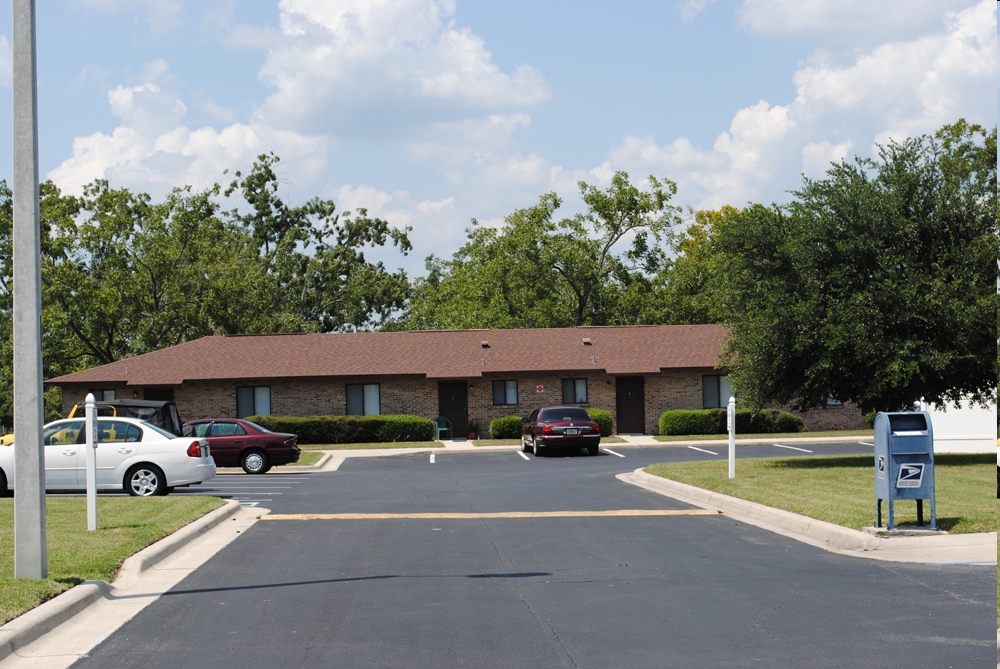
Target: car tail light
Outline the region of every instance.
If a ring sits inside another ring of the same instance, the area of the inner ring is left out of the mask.
[[[189,457],[198,458],[202,457],[202,450],[201,445],[199,441],[193,441],[187,450],[187,454]]]
[[[552,433],[552,429],[551,425],[547,424],[544,424],[541,431],[544,433]]]
[[[293,446],[297,445],[297,441],[296,438],[288,438],[284,443],[285,446]]]

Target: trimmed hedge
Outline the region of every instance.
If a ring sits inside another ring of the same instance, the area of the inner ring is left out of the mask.
[[[491,438],[496,439],[513,439],[520,438],[522,433],[523,421],[522,417],[514,415],[503,418],[498,418],[491,421],[489,429]]]
[[[673,410],[664,412],[659,418],[659,431],[661,435],[716,434],[727,434],[727,410],[723,408],[699,410]],[[736,414],[736,434],[806,432],[803,421],[793,414],[776,409],[753,410],[749,409],[737,409]]]
[[[613,417],[610,411],[595,408],[587,409],[587,411],[590,416],[600,427],[600,433],[602,437],[612,436],[613,430]]]
[[[281,416],[251,416],[246,419],[272,431],[297,434],[299,444],[324,444],[386,442],[431,441],[436,435],[434,422],[429,419],[411,415],[372,415],[368,416],[317,416],[303,417]]]

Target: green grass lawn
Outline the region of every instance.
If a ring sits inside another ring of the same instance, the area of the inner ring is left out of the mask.
[[[859,530],[875,524],[874,477],[873,456],[819,456],[795,458],[737,459],[735,479],[728,479],[728,465],[726,459],[704,462],[666,463],[649,466],[645,471],[652,474]],[[995,483],[993,472],[994,454],[942,454],[935,457],[936,498],[938,527],[953,533],[995,532],[997,526],[997,508],[991,495]],[[916,501],[909,500],[896,503],[896,524],[912,524],[916,522]],[[924,504],[925,522],[929,517],[929,504]],[[883,524],[887,506],[883,503]]]
[[[349,450],[372,449],[407,448],[443,447],[443,442],[427,441],[422,442],[386,442],[364,443],[324,444],[299,444],[299,448],[304,451],[319,450]]]
[[[169,496],[149,498],[116,497],[98,499],[98,531],[87,532],[86,500],[82,498],[47,498],[46,503],[48,570],[49,579],[45,580],[14,579],[13,556],[13,498],[0,499],[0,624],[4,623],[77,584],[92,579],[111,581],[126,558],[223,504],[219,498],[200,496],[180,497]]]
[[[827,437],[846,437],[851,436],[873,438],[873,430],[839,430],[837,431],[826,431],[783,433],[741,434],[736,435],[738,441],[742,439],[776,439]],[[728,440],[728,434],[715,434],[701,435],[663,435],[655,436],[654,439],[665,442],[677,441]]]

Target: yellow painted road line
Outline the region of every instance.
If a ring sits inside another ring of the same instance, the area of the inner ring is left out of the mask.
[[[683,510],[656,510],[624,509],[622,510],[588,511],[509,512],[480,513],[380,513],[300,514],[270,514],[262,516],[260,520],[365,520],[398,519],[499,519],[532,518],[591,517],[624,517],[718,515],[724,513],[720,511],[699,509]]]

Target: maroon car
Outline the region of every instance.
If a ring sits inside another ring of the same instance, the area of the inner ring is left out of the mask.
[[[583,408],[572,406],[550,406],[536,410],[528,418],[522,429],[522,447],[524,451],[532,450],[536,456],[549,447],[586,448],[591,455],[597,455],[600,441],[600,427]]]
[[[211,453],[218,467],[230,467],[241,466],[247,474],[265,474],[272,466],[298,462],[301,452],[297,445],[297,435],[272,432],[254,423],[240,419],[219,418],[195,420],[184,424],[184,435],[208,438]]]

